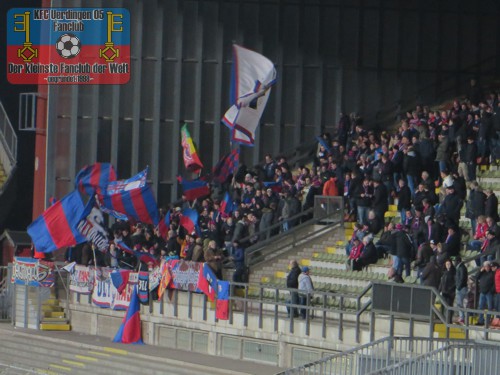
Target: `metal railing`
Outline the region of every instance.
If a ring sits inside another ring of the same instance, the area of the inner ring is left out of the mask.
[[[470,342],[466,344],[453,344],[442,347],[423,354],[414,358],[409,358],[393,364],[381,369],[367,373],[370,375],[442,375],[450,374],[471,375],[481,374],[488,375],[496,375],[499,373],[500,351],[500,345],[489,345]]]
[[[420,338],[386,337],[368,344],[301,366],[279,373],[279,375],[306,374],[373,375],[386,374],[430,375],[459,374],[463,375],[484,374],[498,374],[498,362],[500,358],[500,346],[457,340],[452,341],[444,339],[426,338]]]
[[[0,159],[4,167],[7,174],[11,174],[10,173],[16,164],[17,156],[17,136],[5,110],[1,102],[0,103],[0,141],[3,146],[3,151],[0,147]]]
[[[315,199],[314,207],[304,211],[287,219],[290,227],[289,231],[283,231],[283,222],[275,224],[263,231],[258,232],[241,240],[242,243],[254,241],[258,238],[258,242],[246,248],[245,255],[245,263],[247,267],[251,267],[263,262],[272,260],[295,248],[308,242],[313,238],[328,232],[336,225],[342,228],[343,222],[343,197],[334,197],[316,196]],[[323,224],[317,228],[313,224]]]

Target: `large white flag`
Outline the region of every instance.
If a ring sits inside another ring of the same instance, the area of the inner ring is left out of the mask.
[[[260,54],[245,48],[238,45],[233,45],[233,58],[231,88],[231,107],[224,115],[222,122],[232,130],[231,135],[232,141],[252,146],[255,140],[255,132],[268,100],[271,86],[276,82],[276,71],[272,62],[268,59]]]

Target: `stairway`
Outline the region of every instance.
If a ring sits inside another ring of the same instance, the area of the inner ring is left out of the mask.
[[[47,331],[70,331],[71,327],[63,309],[60,305],[60,301],[51,295],[51,298],[45,300],[42,304],[42,320],[40,324],[40,329]]]

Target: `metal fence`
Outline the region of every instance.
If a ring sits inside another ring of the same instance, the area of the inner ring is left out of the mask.
[[[457,374],[462,375],[497,375],[500,371],[500,346],[480,344],[474,342],[465,344],[452,344],[436,349],[413,358],[409,358],[393,364],[383,369],[366,373],[370,375],[453,375]]]
[[[292,369],[279,373],[281,375],[304,374],[327,375],[402,375],[471,375],[475,374],[488,375],[498,374],[500,366],[500,346],[454,340],[453,343],[445,339],[387,337],[351,350],[347,351]]]
[[[12,305],[12,290],[13,290],[11,282],[11,268],[7,266],[0,266],[0,321],[11,321]]]

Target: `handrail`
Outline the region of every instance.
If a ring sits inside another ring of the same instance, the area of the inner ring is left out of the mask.
[[[340,215],[337,211],[318,218],[312,218],[292,228],[287,231],[257,242],[246,249],[245,254],[245,263],[247,267],[251,267],[265,260],[271,260],[266,256],[273,255],[272,258],[282,255],[289,247],[294,247],[306,238],[317,236],[331,229],[335,225],[342,223],[342,217],[338,220],[323,226],[321,228],[309,231],[300,235],[304,229],[325,220]],[[267,235],[274,229],[278,229],[283,226],[281,222],[272,226],[267,230],[258,232],[251,236],[245,237],[242,242],[247,241],[257,236]],[[315,211],[311,208],[286,220],[293,221],[306,217]],[[266,247],[271,244],[278,244],[267,251]],[[291,241],[282,242],[283,238],[290,239],[291,237]]]

